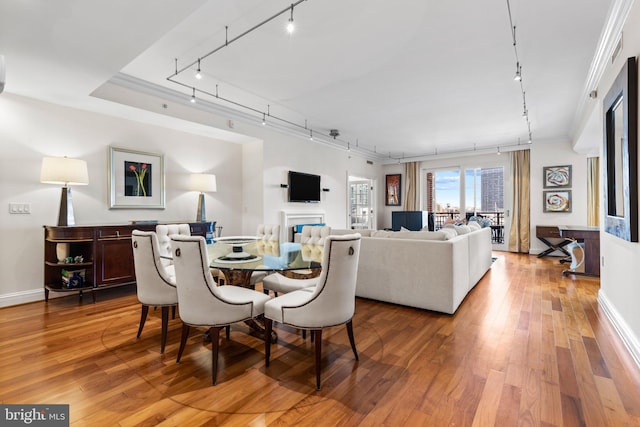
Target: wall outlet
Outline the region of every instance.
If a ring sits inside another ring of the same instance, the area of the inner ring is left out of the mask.
[[[31,204],[29,203],[15,203],[11,202],[13,203],[9,203],[9,213],[12,214],[30,214],[31,212]]]

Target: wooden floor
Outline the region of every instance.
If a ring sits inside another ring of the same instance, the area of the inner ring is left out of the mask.
[[[260,426],[264,425],[329,426],[494,426],[617,426],[640,425],[640,372],[597,304],[598,279],[561,277],[562,266],[554,259],[497,252],[497,261],[453,316],[358,299],[353,325],[361,361],[354,361],[344,326],[325,331],[323,389],[315,392],[312,344],[293,331],[276,327],[281,339],[272,348],[272,365],[265,370],[263,342],[247,334],[245,325],[233,326],[230,342],[222,339],[218,385],[210,386],[210,344],[204,344],[202,331],[193,330],[180,365],[175,363],[180,333],[180,320],[171,320],[166,354],[160,355],[160,311],[151,312],[141,339],[135,340],[140,310],[132,287],[101,291],[95,305],[87,295],[80,304],[76,296],[0,309],[0,403],[70,404],[71,425],[104,426],[158,425],[177,426],[220,425]]]

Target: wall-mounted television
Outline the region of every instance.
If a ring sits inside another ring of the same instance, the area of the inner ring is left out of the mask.
[[[321,193],[320,180],[321,176],[317,175],[298,172],[293,171],[289,171],[288,178],[288,202],[296,202],[315,203],[320,202],[320,194]]]

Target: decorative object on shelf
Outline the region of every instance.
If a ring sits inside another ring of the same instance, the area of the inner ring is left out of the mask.
[[[58,221],[57,226],[70,226],[75,225],[75,221],[71,195],[71,190],[69,185],[88,185],[88,171],[86,161],[64,157],[44,157],[42,163],[40,180],[42,183],[57,184],[63,184],[62,189]]]
[[[544,184],[544,188],[566,188],[571,187],[572,171],[572,165],[565,165],[563,166],[555,166],[543,167]]]
[[[385,206],[401,206],[401,174],[390,174],[386,176],[386,183]]]
[[[216,176],[213,174],[191,174],[190,179],[190,188],[191,190],[200,192],[198,202],[196,221],[206,222],[206,216],[204,194],[206,192],[217,192],[217,187]]]
[[[543,191],[543,200],[544,212],[571,212],[572,207],[572,203],[571,190],[551,190],[547,191]]]
[[[57,243],[56,246],[56,253],[57,259],[59,263],[64,263],[66,259],[69,255],[69,252],[70,248],[69,243],[64,242],[62,243]]]
[[[165,209],[163,154],[151,153],[114,147],[109,147],[108,191],[109,195],[109,208],[134,208]]]
[[[635,57],[629,57],[603,101],[604,119],[603,176],[604,200],[604,228],[606,232],[628,241],[639,242],[638,227],[638,189],[637,164],[638,150],[637,146],[638,130],[638,89],[637,66]]]

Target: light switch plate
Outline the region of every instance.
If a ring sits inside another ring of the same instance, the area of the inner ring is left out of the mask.
[[[16,203],[10,202],[9,205],[9,213],[12,214],[30,214],[31,212],[31,204],[29,203]]]

